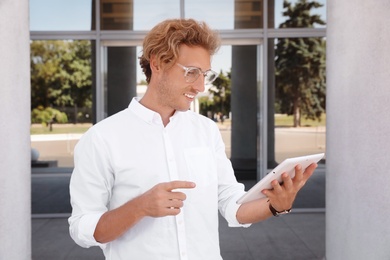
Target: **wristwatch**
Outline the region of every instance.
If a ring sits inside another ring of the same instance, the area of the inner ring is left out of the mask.
[[[290,213],[292,209],[291,208],[287,210],[279,211],[278,211],[274,208],[273,207],[270,203],[269,206],[269,208],[273,215],[277,217],[281,215],[284,215]]]

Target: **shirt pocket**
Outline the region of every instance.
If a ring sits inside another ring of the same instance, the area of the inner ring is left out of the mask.
[[[188,173],[189,180],[195,182],[197,188],[203,188],[207,187],[211,185],[216,185],[217,179],[217,169],[214,156],[209,147],[199,147],[195,148],[191,148],[184,151],[184,155]]]
[[[197,186],[193,189],[186,189],[187,198],[185,202],[185,214],[188,214],[195,219],[200,219],[207,222],[214,218],[216,210],[218,209],[218,176],[215,157],[210,148],[206,147],[199,147],[185,150],[184,154],[187,171],[188,180],[193,181]]]

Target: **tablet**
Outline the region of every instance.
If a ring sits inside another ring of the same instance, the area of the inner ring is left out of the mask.
[[[315,154],[298,157],[290,158],[286,159],[264,177],[245,194],[241,198],[237,200],[237,204],[241,204],[261,198],[265,198],[266,197],[261,191],[265,189],[272,189],[271,182],[276,179],[281,183],[282,179],[281,175],[285,172],[293,178],[295,175],[295,166],[299,164],[301,165],[303,170],[313,163],[317,163],[319,161],[324,157],[324,153],[318,153],[320,154]]]

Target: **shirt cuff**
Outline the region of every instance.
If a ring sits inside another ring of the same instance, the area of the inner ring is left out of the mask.
[[[104,213],[97,213],[95,214],[91,214],[85,215],[80,219],[78,229],[78,239],[84,243],[87,247],[96,246],[100,246],[103,250],[107,244],[103,244],[96,241],[94,237],[94,234],[97,224]]]
[[[233,197],[231,200],[232,201],[229,205],[226,210],[226,218],[229,227],[244,227],[246,228],[251,226],[251,224],[242,224],[238,222],[237,217],[237,212],[241,204],[237,204],[236,201],[246,192],[243,192]]]

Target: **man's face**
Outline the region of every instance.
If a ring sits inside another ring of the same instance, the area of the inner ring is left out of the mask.
[[[190,83],[186,82],[186,78],[184,77],[185,71],[181,66],[174,64],[173,67],[163,73],[160,78],[157,89],[158,93],[158,103],[166,108],[181,111],[185,111],[189,109],[191,103],[195,98],[198,92],[202,92],[205,90],[204,81],[204,76],[201,74],[194,82]],[[200,47],[189,47],[185,45],[181,45],[179,52],[179,59],[175,62],[186,67],[195,67],[199,68],[203,71],[210,69],[210,56],[207,50]]]

